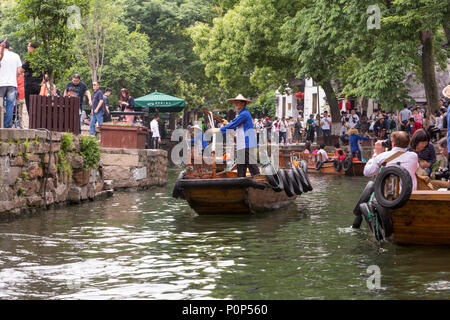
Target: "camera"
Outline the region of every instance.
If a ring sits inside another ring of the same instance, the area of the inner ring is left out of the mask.
[[[441,168],[437,173],[436,171],[435,176],[437,180],[442,180],[446,181],[450,179],[450,173],[448,169],[449,168]]]
[[[389,150],[393,149],[392,148],[392,143],[390,139],[387,139],[382,141],[382,145],[383,147],[388,149]]]

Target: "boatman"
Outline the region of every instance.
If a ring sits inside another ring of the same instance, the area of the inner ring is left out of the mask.
[[[237,169],[238,177],[246,177],[247,168],[249,169],[251,176],[259,175],[260,173],[256,160],[257,144],[256,136],[254,128],[252,116],[246,107],[247,104],[253,102],[247,99],[240,93],[236,98],[227,100],[234,103],[237,114],[236,118],[228,124],[219,129],[212,129],[211,132],[220,132],[225,135],[227,130],[236,130],[237,156]]]

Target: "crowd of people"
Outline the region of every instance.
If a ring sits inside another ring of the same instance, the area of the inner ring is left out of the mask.
[[[0,47],[2,52],[1,56],[0,87],[0,98],[2,98],[5,111],[3,123],[3,128],[29,128],[29,120],[30,96],[34,95],[62,97],[80,97],[80,103],[79,111],[80,119],[80,126],[84,124],[89,126],[90,134],[95,134],[96,126],[102,125],[105,122],[111,121],[111,106],[109,100],[112,90],[106,87],[103,93],[100,87],[100,82],[96,81],[92,83],[92,94],[87,84],[81,80],[80,74],[74,74],[71,81],[67,84],[62,94],[54,84],[52,84],[48,75],[37,76],[31,67],[29,61],[22,62],[19,55],[10,50],[10,43],[6,40],[1,40]],[[119,111],[131,113],[135,111],[134,99],[125,87],[119,92]],[[121,120],[129,123],[142,122],[141,118],[133,115],[124,115]],[[39,46],[34,43],[28,43],[27,49],[30,53]],[[85,98],[87,98],[90,110],[83,110],[83,103]]]

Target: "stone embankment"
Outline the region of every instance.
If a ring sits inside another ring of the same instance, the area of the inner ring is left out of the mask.
[[[40,208],[44,208],[57,204],[70,204],[112,195],[114,190],[126,188],[145,189],[154,186],[164,186],[167,182],[167,152],[160,150],[140,150],[100,149],[95,141],[88,141],[89,137],[78,137],[68,134],[36,130],[0,129],[0,219],[21,213],[32,212]]]

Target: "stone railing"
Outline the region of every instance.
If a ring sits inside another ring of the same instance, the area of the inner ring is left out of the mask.
[[[86,170],[85,162],[80,153],[80,146],[78,138],[73,136],[73,146],[69,152],[62,153],[61,144],[64,134],[52,132],[50,137],[46,131],[34,130],[0,129],[0,218],[8,216],[7,213],[17,214],[22,212],[26,212],[56,204],[75,203],[99,197],[112,195],[114,189],[129,188],[143,189],[153,186],[164,186],[167,182],[167,152],[162,150],[143,150],[101,149],[101,159],[95,169]]]

